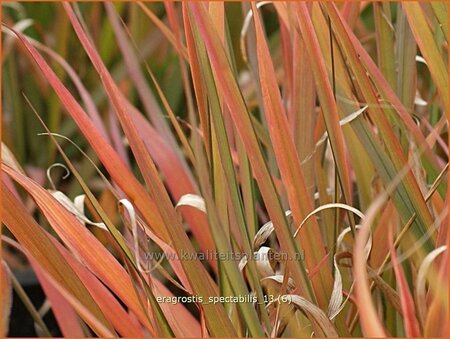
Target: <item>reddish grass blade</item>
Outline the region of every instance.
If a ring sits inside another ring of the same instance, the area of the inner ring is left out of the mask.
[[[217,2],[213,2],[209,3],[209,12],[213,21],[215,25],[216,30],[218,34],[221,39],[223,45],[225,46],[225,13],[224,2],[222,1],[215,1]]]
[[[368,206],[372,198],[372,195],[370,178],[373,178],[374,170],[371,160],[371,153],[359,139],[360,134],[357,134],[354,127],[361,124],[362,119],[357,118],[350,123],[342,126],[347,148],[347,155],[350,159],[349,164],[354,173],[358,192],[359,192],[359,201],[362,211]],[[345,61],[342,56],[338,51],[337,47],[333,48],[335,77],[338,98],[337,102],[346,114],[360,110],[360,105],[356,102],[352,93],[353,87],[351,83]],[[324,58],[327,63],[327,68],[331,69],[332,65],[330,39],[330,35],[329,30],[320,29],[316,29],[316,35],[319,41]],[[324,13],[320,10],[318,3],[313,3],[312,18],[314,27],[328,27],[328,21],[325,17]],[[312,140],[318,140],[325,131],[319,130],[323,120],[320,115],[317,124],[317,136]],[[327,194],[320,193],[320,204],[327,203],[327,201],[321,201],[326,199]],[[315,168],[319,170],[322,166],[320,159],[316,158],[317,164]],[[323,180],[317,181],[324,191],[325,185],[320,185]],[[333,235],[329,234],[332,242]],[[327,213],[331,219],[333,216]],[[333,222],[330,218],[329,224]],[[309,52],[305,51],[306,55]]]
[[[284,109],[268,47],[264,35],[260,17],[257,8],[253,6],[256,34],[256,42],[260,81],[265,113],[273,145],[276,150],[275,155],[288,197],[289,205],[292,211],[295,225],[299,225],[306,216],[313,208],[312,202],[308,199],[308,195],[300,163],[291,134],[287,132],[289,128],[286,113]],[[320,235],[317,222],[315,219],[304,227],[299,237],[303,249],[307,254],[306,259],[307,267],[311,269],[318,264],[325,255],[325,249],[319,245],[325,243]],[[331,275],[326,265],[312,281],[315,288],[318,304],[324,306],[328,301],[328,294],[331,284]]]
[[[178,150],[178,146],[172,141],[173,137],[165,137],[159,131],[156,123],[155,130],[130,103],[128,107],[135,124],[137,131],[141,136],[155,162],[161,170],[174,200],[177,202],[182,195],[190,193],[197,193],[197,189],[194,182],[191,174],[183,158]],[[207,221],[204,215],[194,210],[184,210],[183,215],[190,226],[203,251],[206,252],[214,250],[214,246]],[[195,157],[191,154],[189,142],[178,124],[175,116],[171,110],[169,104],[150,69],[146,67],[152,79],[182,143],[188,152],[189,157],[193,162]],[[127,41],[123,30],[116,20],[112,20],[113,25],[117,33],[117,37],[122,47],[123,53],[127,54],[132,47]],[[142,97],[147,97],[147,93],[151,89],[140,85],[143,79],[140,71],[135,71],[136,75],[134,77],[138,88],[144,88],[140,92]],[[129,68],[139,70],[139,65],[134,57],[128,56],[130,65]],[[216,267],[215,261],[210,261],[211,266]],[[162,116],[161,112],[158,107],[159,115]],[[112,8],[108,4],[106,8]],[[152,108],[147,103],[148,108]],[[115,15],[111,14],[114,19]]]
[[[134,83],[140,99],[144,107],[145,111],[150,118],[153,125],[168,144],[175,148],[176,143],[153,93],[150,88],[140,68],[140,64],[138,58],[133,52],[133,46],[128,40],[125,32],[121,25],[119,16],[116,12],[112,3],[105,3],[106,10],[117,39],[118,44],[124,58],[125,64],[128,70],[130,77]],[[180,157],[180,152],[174,152]]]
[[[2,191],[4,211],[2,214],[2,220],[9,229],[23,246],[32,254],[35,259],[45,270],[48,274],[53,276],[55,280],[69,291],[86,307],[95,318],[112,331],[112,329],[106,320],[104,315],[94,301],[89,293],[76,274],[70,268],[62,256],[43,232],[40,227],[28,213],[22,203],[16,199],[5,185],[3,176],[2,181]],[[90,318],[83,318],[88,323],[92,322]],[[6,170],[6,167],[1,168]]]
[[[305,180],[305,183],[310,183],[307,188],[310,197],[312,198],[315,191],[313,183],[314,181],[314,161],[302,162],[313,153],[315,145],[314,131],[315,121],[314,115],[310,113],[314,111],[316,102],[316,89],[306,46],[303,40],[295,29],[292,33],[294,35],[293,42],[293,53],[292,63],[293,73],[293,82],[292,105],[291,110],[297,112],[292,121],[294,142],[301,162]]]
[[[111,137],[111,141],[113,146],[121,160],[125,163],[125,165],[131,168],[125,146],[123,143],[122,139],[122,135],[120,131],[119,124],[117,120],[117,117],[110,111],[108,114],[109,125],[110,129]]]
[[[115,292],[140,319],[145,324],[148,320],[141,307],[133,288],[130,277],[103,245],[71,214],[51,196],[51,194],[28,178],[16,172],[5,166],[4,170],[7,174],[24,188],[35,200],[37,204],[56,232],[70,249],[81,257],[86,265],[108,286]],[[96,256],[92,256],[92,252],[96,253]]]
[[[52,311],[57,321],[62,334],[65,337],[84,337],[83,331],[80,325],[80,321],[76,312],[70,304],[58,291],[47,278],[45,274],[35,261],[29,260],[46,296],[51,305]],[[105,317],[108,317],[108,313],[99,306],[105,314]]]
[[[220,103],[220,98],[216,90],[215,82],[206,51],[196,27],[192,26],[193,37],[199,57],[199,64],[206,87],[210,89],[208,96],[210,109],[211,133],[211,141],[205,141],[211,144],[211,153],[210,164],[208,164],[200,144],[199,138],[194,139],[197,155],[196,167],[203,196],[207,207],[208,215],[217,247],[220,252],[231,253],[230,238],[234,240],[247,256],[251,256],[253,252],[250,244],[250,240],[244,214],[241,195],[238,181],[230,152],[230,140],[231,136],[227,133],[223,114],[225,114]],[[222,260],[219,266],[221,292],[225,294],[243,295],[248,293],[246,285],[236,264],[231,263],[227,260]],[[259,319],[254,309],[245,304],[239,304],[238,306],[244,317],[250,334],[255,337],[263,334],[260,323],[264,322],[268,332],[271,327],[266,310],[261,310],[261,321]],[[250,284],[253,288],[259,301],[263,302],[263,294],[254,260],[249,260],[246,273]],[[191,26],[188,20],[188,14],[184,10],[185,24]],[[210,178],[208,169],[210,165],[214,171]],[[227,305],[228,309],[235,308],[235,305]]]
[[[1,303],[1,326],[0,333],[3,337],[7,337],[9,325],[10,319],[10,315],[12,307],[12,297],[13,295],[11,279],[9,269],[5,262],[2,260],[0,268],[0,289],[2,298]]]
[[[192,178],[187,172],[174,153],[172,149],[140,113],[133,109],[129,109],[129,113],[134,122],[138,132],[145,144],[148,151],[160,169],[164,177],[172,197],[174,201],[178,201],[184,194],[198,194],[198,190],[194,185]],[[206,253],[209,251],[214,251],[215,246],[210,233],[207,219],[204,214],[194,209],[183,209],[182,214],[189,225],[202,250]],[[215,261],[210,261],[210,264],[215,265]]]
[[[351,205],[351,186],[345,158],[344,142],[342,130],[338,120],[340,120],[336,103],[333,97],[333,91],[330,83],[328,79],[328,75],[326,67],[314,29],[306,3],[302,2],[297,4],[297,19],[306,47],[310,52],[310,62],[316,83],[317,92],[323,112],[323,115],[327,129],[334,158],[339,175],[340,182],[342,187],[345,201]]]
[[[194,249],[182,227],[174,208],[160,178],[154,163],[150,157],[141,138],[140,138],[132,121],[126,110],[126,106],[123,97],[86,34],[83,30],[70,5],[66,3],[63,5],[81,42],[100,76],[110,99],[114,105],[117,115],[127,137],[147,185],[153,201],[159,201],[156,207],[165,225],[170,238],[177,253],[182,257],[183,253],[193,253]],[[180,260],[193,291],[206,300],[217,293],[213,282],[200,262],[196,260],[190,261]],[[208,326],[212,335],[232,335],[234,331],[222,305],[209,303],[203,305]]]
[[[396,278],[396,281],[398,286],[403,314],[405,333],[407,337],[418,337],[421,335],[418,321],[415,314],[415,310],[414,301],[412,296],[409,290],[409,287],[402,267],[397,257],[396,250],[393,245],[393,232],[391,227],[388,232],[389,232],[389,238],[391,259]]]
[[[353,28],[355,25],[358,19],[361,9],[361,2],[353,1],[348,1],[350,2],[345,2],[341,11],[342,15],[342,16],[346,21],[348,23],[349,27]]]
[[[398,214],[396,213],[395,206],[392,201],[387,204],[382,213],[376,227],[374,227],[373,242],[380,245],[373,247],[370,258],[370,266],[375,269],[377,269],[383,263],[384,259],[389,252],[389,248],[390,248],[388,239],[389,233],[389,229],[393,228],[397,225],[398,221]]]
[[[363,335],[367,337],[386,337],[385,331],[374,307],[368,283],[367,264],[365,250],[366,242],[370,231],[370,227],[365,220],[359,232],[358,231],[353,249],[353,270],[356,296],[355,300],[358,307],[361,326]],[[369,217],[369,211],[366,215],[367,220]]]
[[[140,329],[140,325],[135,322],[124,310],[117,300],[95,276],[90,272],[79,262],[57,241],[47,233],[43,232],[52,242],[55,247],[64,258],[90,292],[96,302],[109,320],[122,336],[141,336],[145,333]],[[30,262],[40,282],[47,297],[51,303],[53,312],[64,336],[83,337],[83,332],[81,329],[79,319],[73,309],[64,297],[53,285],[47,278],[47,275],[40,266],[23,247],[11,239],[7,239],[8,243],[26,255],[30,260]]]
[[[51,283],[56,290],[69,302],[82,318],[89,319],[89,325],[93,330],[96,333],[100,336],[109,337],[115,337],[118,335],[111,331],[97,319],[94,317],[92,315],[88,308],[87,308],[71,293],[54,278],[44,270],[42,272]],[[29,261],[34,261],[35,259],[31,257]],[[37,261],[33,264],[37,265]]]
[[[442,307],[441,301],[435,299],[433,303],[430,305],[424,331],[424,337],[448,337],[450,331],[449,330],[448,325],[447,326],[444,324],[448,324],[448,317],[447,318],[448,311],[448,307]]]
[[[19,37],[44,73],[47,74],[47,78],[65,105],[69,112],[80,127],[89,142],[94,148],[105,166],[123,191],[127,194],[128,198],[135,204],[146,219],[149,225],[156,226],[155,233],[167,241],[168,236],[166,234],[164,225],[152,199],[149,199],[148,195],[144,188],[138,183],[136,179],[128,170],[114,151],[97,131],[82,109],[55,75],[32,45],[19,33]],[[230,333],[232,327],[228,326],[220,326],[219,332]],[[222,305],[209,305],[204,308],[220,311]],[[208,315],[217,319],[222,319],[218,323],[227,320],[226,316],[214,317],[215,312],[209,312]],[[194,277],[198,282],[199,286],[198,290],[203,290],[204,281]],[[200,266],[197,272],[205,271],[198,262],[190,262],[189,264]],[[214,288],[212,286],[205,295],[205,299],[210,295],[214,294]],[[191,249],[184,252],[191,253]]]
[[[89,38],[83,29],[73,10],[69,4],[65,3],[63,5],[75,31],[78,37],[94,66],[101,79],[110,100],[111,100],[120,123],[129,142],[132,150],[151,195],[154,201],[159,198],[165,209],[169,209],[170,203],[165,190],[160,189],[162,185],[158,177],[156,168],[153,162],[145,148],[143,141],[141,140],[131,119],[127,113],[126,107],[126,103],[119,89],[113,80]],[[156,209],[161,215],[162,209],[156,206]],[[156,178],[158,178],[154,185],[152,181]]]
[[[126,337],[143,337],[144,333],[138,320],[131,314],[126,312],[109,290],[89,271],[68,252],[62,245],[52,238],[50,239],[56,247],[87,288],[105,315],[121,336]],[[174,330],[175,335],[183,337],[192,337],[198,335],[199,331],[199,325],[196,320],[182,304],[173,305],[169,303],[160,304],[166,316],[168,321]],[[174,296],[156,279],[152,279],[156,294],[168,297]],[[55,307],[59,307],[60,305],[53,304],[55,315],[59,320],[61,317],[64,322],[62,326],[67,327],[70,323],[67,318],[68,314],[64,312],[59,313]],[[158,335],[154,332],[154,328],[148,328],[152,335]],[[40,270],[40,267],[34,265],[35,270]]]
[[[169,304],[171,303],[161,303],[161,308],[166,316],[167,320],[171,326],[173,330],[176,337],[183,337],[187,338],[192,337],[199,337],[201,334],[201,330],[199,322],[187,309],[183,303]],[[158,296],[169,298],[175,297],[175,295],[167,289],[163,283],[156,279],[153,279],[154,287],[155,291],[155,295]]]
[[[216,76],[219,93],[223,96],[224,102],[228,107],[236,128],[245,146],[257,181],[270,216],[275,226],[275,229],[282,248],[290,258],[295,258],[298,251],[279,201],[276,190],[259,146],[250,117],[248,113],[235,79],[232,73],[224,50],[219,38],[214,29],[210,17],[202,3],[189,3],[189,7],[197,25],[200,33],[203,38],[210,58],[212,69]],[[305,281],[305,273],[298,264],[290,260],[291,271],[297,281]],[[304,294],[310,298],[314,298],[307,281],[307,285],[302,287]]]
[[[98,131],[95,126],[80,106],[37,51],[27,40],[22,34],[17,33],[17,35],[38,65],[41,70],[63,103],[65,107],[77,124],[82,132],[113,179],[125,193],[130,201],[137,206],[139,210],[155,233],[164,240],[167,241],[168,237],[160,216],[157,211],[154,201],[150,198],[145,190],[115,152],[110,145]]]
[[[178,308],[177,316],[180,316],[188,311],[180,303],[178,307],[167,303],[160,307],[153,295],[153,293],[148,285],[150,283],[145,279],[144,287],[150,299],[150,306],[158,321],[157,323],[164,329],[164,332],[160,331],[160,333],[172,335],[172,330],[169,325],[174,325],[175,336],[176,335],[193,332],[184,332],[195,327],[195,321],[191,321],[189,326],[180,326],[180,322],[174,320],[174,309]],[[131,256],[130,251],[126,244],[123,243],[122,237],[113,224],[109,220],[108,216],[104,214],[104,212],[88,188],[78,172],[73,166],[69,159],[59,145],[55,144],[68,165],[72,173],[76,178],[89,198],[100,218],[104,220],[108,228],[115,240],[120,246],[120,250],[124,252],[127,257],[127,259],[134,263],[134,260]],[[168,258],[174,258],[176,254],[173,249],[168,246],[146,229],[144,229],[150,238],[156,242],[167,255]],[[179,260],[170,260],[169,262],[175,272],[182,283],[189,288],[189,283],[186,279]],[[156,280],[152,280],[152,284],[159,286],[159,282]],[[165,314],[161,313],[161,307],[168,313]],[[144,279],[140,272],[137,272],[140,278]],[[182,318],[185,319],[190,319],[190,316]],[[167,320],[166,315],[171,319]],[[136,265],[134,269],[139,269]],[[56,142],[51,135],[54,142]],[[115,313],[120,314],[120,312]]]
[[[35,47],[44,52],[49,56],[65,70],[75,86],[76,87],[85,106],[86,110],[95,126],[106,140],[109,140],[109,137],[107,133],[104,125],[100,115],[91,96],[83,84],[79,76],[66,60],[60,55],[48,47],[26,36],[26,37]]]
[[[69,253],[62,245],[55,241],[54,244],[80,278],[95,299],[100,308],[104,311],[105,315],[114,326],[120,334],[122,336],[141,336],[145,333],[142,328],[131,314],[126,312],[117,300],[99,280]],[[146,327],[152,332],[154,332],[152,328]]]

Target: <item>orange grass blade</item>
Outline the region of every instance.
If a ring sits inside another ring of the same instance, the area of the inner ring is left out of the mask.
[[[82,317],[89,320],[89,325],[93,330],[96,333],[101,337],[117,337],[116,332],[111,331],[97,319],[92,315],[88,308],[81,303],[76,296],[75,296],[70,292],[56,280],[54,277],[43,270],[41,271],[52,284],[55,289],[63,296]],[[35,261],[34,257],[30,257],[30,261]],[[36,265],[38,263],[33,263]]]
[[[114,291],[117,295],[145,324],[148,320],[141,307],[135,293],[129,276],[112,255],[79,221],[52,197],[50,193],[28,178],[23,175],[12,170],[5,165],[3,168],[6,173],[26,190],[35,200],[37,204],[55,231],[70,249],[81,257],[86,265],[108,286]],[[94,257],[92,253],[96,254]]]
[[[83,283],[91,294],[97,304],[111,323],[118,331],[123,336],[142,336],[144,333],[124,310],[117,300],[95,276],[90,272],[79,262],[57,241],[48,234],[43,232],[52,242],[55,247],[61,254]],[[70,305],[48,279],[42,268],[36,260],[29,260],[38,278],[42,285],[44,291],[52,305],[52,309],[58,322],[64,336],[82,337],[83,333],[80,326],[79,320]],[[28,258],[32,255],[16,242],[8,239],[8,243],[24,253]]]
[[[353,251],[353,270],[356,298],[356,304],[358,308],[361,327],[364,337],[386,337],[385,331],[376,311],[371,295],[371,293],[368,282],[367,265],[365,249],[370,230],[370,222],[374,219],[373,212],[369,210],[366,215],[366,219],[363,223],[356,236]]]
[[[207,51],[210,58],[212,69],[216,76],[219,93],[223,96],[224,102],[228,107],[234,123],[247,151],[254,173],[270,216],[275,226],[275,229],[282,248],[291,259],[289,263],[291,267],[291,271],[297,281],[305,281],[304,273],[299,265],[293,260],[299,252],[288,225],[277,194],[276,190],[264,159],[248,112],[235,79],[232,73],[223,47],[213,27],[210,16],[207,12],[203,3],[189,3],[189,7],[197,25],[200,33],[204,40]],[[313,299],[313,294],[308,285],[302,287],[306,296]]]
[[[174,201],[178,201],[184,194],[198,194],[198,191],[194,184],[191,177],[187,172],[174,153],[169,145],[138,111],[130,109],[129,113],[136,127],[138,133],[144,142],[148,151],[160,169],[170,191]],[[215,246],[210,233],[207,219],[204,214],[194,209],[183,209],[182,214],[189,225],[202,250],[206,253],[215,249]]]
[[[183,253],[193,253],[194,249],[182,227],[179,219],[160,178],[154,163],[148,153],[142,140],[139,136],[133,123],[126,111],[126,107],[122,96],[91,42],[83,30],[70,5],[65,2],[63,5],[81,42],[100,76],[110,99],[114,106],[120,122],[129,141],[132,149],[147,185],[153,201],[159,201],[156,207],[165,225],[170,238],[180,258]],[[214,283],[200,262],[196,260],[190,261],[180,260],[194,293],[206,300],[217,293]],[[202,305],[205,310],[206,320],[212,335],[232,335],[234,331],[222,305],[219,304],[206,303]]]
[[[393,245],[393,234],[392,228],[388,230],[389,234],[390,252],[392,263],[396,278],[396,282],[398,286],[402,310],[403,310],[403,319],[404,323],[405,333],[407,337],[419,337],[421,333],[420,332],[419,324],[415,314],[415,310],[414,301],[409,289],[408,283],[406,279],[405,274],[397,257],[396,250]]]
[[[301,167],[290,130],[278,87],[274,69],[264,35],[260,15],[252,2],[256,32],[256,42],[260,81],[264,111],[273,145],[276,150],[275,155],[288,197],[289,205],[292,211],[295,225],[299,225],[309,212],[313,211],[313,204],[308,195]],[[307,267],[311,269],[316,266],[325,255],[325,249],[319,244],[324,244],[319,231],[319,226],[316,220],[312,220],[310,224],[305,226],[299,236],[303,250],[307,253],[306,260]],[[328,296],[331,285],[331,274],[326,265],[312,281],[315,288],[318,304],[324,307],[328,302]]]
[[[293,131],[293,135],[299,158],[302,163],[302,167],[309,196],[312,198],[315,192],[313,183],[315,179],[314,176],[314,161],[310,161],[302,162],[313,153],[315,144],[314,133],[314,128],[316,119],[311,112],[314,112],[316,101],[316,89],[306,46],[299,33],[293,29],[293,53],[292,65],[293,71],[293,78],[292,105],[291,110],[297,112],[292,119]]]
[[[345,201],[351,205],[351,186],[345,158],[344,141],[342,130],[338,120],[340,120],[336,103],[333,97],[333,91],[328,76],[326,67],[314,29],[308,9],[305,2],[299,2],[297,5],[297,19],[306,47],[309,51],[310,61],[316,83],[317,92],[323,112],[323,115],[327,129],[334,158],[339,175],[340,182],[342,187]]]
[[[182,195],[198,192],[188,167],[179,151],[177,151],[178,146],[172,141],[173,137],[168,138],[167,134],[161,135],[157,123],[154,129],[133,106],[129,104],[129,111],[137,129],[155,162],[162,172],[174,200],[178,201]],[[206,219],[204,215],[194,210],[184,210],[182,214],[190,226],[194,235],[199,242],[203,252],[214,251],[214,246]],[[192,154],[190,145],[180,126],[152,72],[147,65],[147,70],[153,82],[165,108],[182,143],[188,153],[189,158],[194,162],[194,155]],[[111,20],[117,33],[117,38],[121,44],[124,55],[129,54],[128,50],[133,48],[127,41],[122,28],[115,20]],[[139,65],[133,56],[128,56],[130,65],[129,69],[139,69]],[[142,89],[141,82],[144,80],[139,70],[139,75],[134,76],[137,87]],[[142,97],[148,96],[149,87],[145,87],[146,89],[140,91]],[[217,265],[211,260],[210,263],[214,268]],[[151,107],[147,103],[148,111]],[[160,115],[162,116],[162,112],[158,109]],[[106,8],[111,8],[109,3]]]
[[[209,90],[208,96],[210,109],[211,133],[211,150],[212,154],[210,162],[214,172],[209,179],[207,160],[202,149],[197,145],[197,159],[196,166],[207,208],[209,218],[213,227],[212,231],[215,235],[216,247],[222,252],[231,252],[230,239],[234,239],[246,254],[250,258],[253,252],[250,243],[250,239],[245,221],[242,200],[230,150],[230,136],[227,134],[220,99],[216,89],[214,78],[206,52],[197,29],[193,26],[193,32],[205,85]],[[221,268],[220,273],[222,293],[226,293],[227,287],[235,294],[248,294],[247,289],[236,264],[232,265],[227,261],[221,261]],[[239,305],[251,335],[259,335],[263,333],[257,316],[252,307],[249,310],[247,305]],[[263,295],[254,260],[249,260],[247,266],[249,283],[253,288],[259,301],[263,301]],[[261,310],[261,317],[269,329],[271,325],[268,320],[266,310]],[[213,181],[211,189],[209,181]],[[198,138],[195,144],[199,144]],[[220,228],[225,228],[224,232]],[[186,11],[184,13],[187,19]],[[186,20],[186,24],[190,25]]]
[[[136,320],[133,322],[132,318],[119,303],[114,295],[88,270],[79,262],[60,244],[56,241],[53,241],[56,248],[57,248],[80,278],[95,299],[100,308],[104,311],[105,315],[114,326],[120,334],[122,336],[142,336],[144,333],[143,329],[138,325]]]
[[[147,193],[110,145],[98,131],[81,107],[63,84],[56,76],[42,57],[21,33],[16,33],[20,40],[25,46],[63,103],[65,107],[77,124],[82,132],[113,179],[125,193],[130,201],[136,205],[141,213],[157,235],[167,241],[168,237],[160,216],[157,211],[154,201],[150,199]]]
[[[155,233],[167,242],[169,237],[166,232],[166,229],[157,210],[154,200],[150,199],[146,191],[129,171],[111,147],[97,131],[91,121],[87,118],[86,114],[68,91],[62,84],[40,55],[28,41],[18,32],[18,37],[22,41],[49,81],[72,116],[107,169],[119,186],[127,195],[130,201],[136,205],[146,220],[154,229]],[[210,330],[216,333],[233,334],[232,329],[225,314],[220,315],[223,311],[222,305],[216,304],[207,304],[204,308],[212,311],[206,313],[211,326]],[[204,278],[207,274],[196,276],[192,276],[199,274],[193,272],[206,272],[199,262],[193,261],[187,263],[184,261],[181,263],[198,267],[192,270],[191,278],[196,281],[196,291],[206,299],[210,296],[216,293],[211,281],[206,284]],[[187,238],[184,232],[172,231],[176,237],[184,237],[183,241],[187,242]],[[186,253],[193,253],[192,248],[189,243],[188,248],[184,247]],[[179,246],[175,246],[180,251],[184,250]]]
[[[3,205],[2,220],[8,228],[18,240],[33,256],[40,265],[62,285],[76,297],[90,312],[100,322],[112,331],[112,329],[106,320],[104,315],[94,301],[92,297],[78,277],[69,266],[62,256],[43,232],[40,227],[28,213],[22,203],[16,199],[6,186],[3,177],[2,180],[2,201]],[[82,318],[89,324],[91,318]]]

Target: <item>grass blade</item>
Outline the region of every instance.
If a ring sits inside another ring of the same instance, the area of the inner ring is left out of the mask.
[[[404,2],[402,5],[415,38],[420,50],[428,65],[432,76],[442,99],[442,104],[444,108],[449,107],[449,101],[448,70],[446,66],[447,62],[444,61],[437,47],[432,33],[429,27],[420,3],[416,2]],[[450,121],[450,112],[446,108],[447,118]]]
[[[1,272],[0,278],[1,280],[0,287],[2,295],[1,310],[2,310],[1,317],[1,333],[3,337],[6,337],[8,333],[9,324],[12,305],[12,294],[13,296],[12,288],[12,284],[9,269],[6,263],[2,259],[2,263],[0,268]]]
[[[312,200],[309,200],[303,173],[291,134],[285,132],[289,130],[286,114],[278,88],[275,73],[263,31],[260,16],[255,6],[253,6],[253,15],[255,22],[257,54],[261,89],[265,115],[273,145],[276,150],[275,156],[287,194],[295,225],[298,225],[313,208]],[[306,259],[306,266],[310,269],[317,265],[325,255],[325,250],[314,244],[324,243],[320,235],[317,221],[313,220],[301,233],[299,237],[303,250],[309,254]],[[323,306],[328,302],[327,295],[331,285],[331,276],[329,270],[326,266],[312,282],[316,292],[318,304]]]
[[[16,199],[6,186],[3,177],[2,184],[2,197],[3,205],[5,210],[2,214],[2,220],[9,229],[24,247],[28,249],[35,259],[50,274],[62,285],[76,297],[90,312],[95,318],[112,331],[102,312],[95,303],[91,296],[78,277],[69,267],[67,263],[38,225],[29,215],[21,202]],[[81,315],[86,322],[90,323],[91,317],[84,317]],[[3,171],[8,168],[2,166]]]
[[[397,258],[396,250],[393,245],[393,238],[392,229],[388,232],[390,232],[390,241],[391,247],[390,249],[392,262],[398,286],[403,314],[405,333],[407,337],[416,337],[420,336],[420,332],[419,325],[418,321],[415,315],[415,308],[413,299],[409,289],[405,274]]]
[[[122,96],[96,51],[83,30],[69,4],[64,4],[67,13],[78,36],[101,78],[107,91],[108,95],[114,106],[120,122],[129,141],[134,154],[148,187],[150,194],[154,201],[160,201],[155,210],[159,212],[171,240],[175,249],[181,258],[182,253],[194,253],[193,248],[187,236],[182,229],[179,219],[157,172],[156,168],[136,130],[136,129],[126,111]],[[199,296],[201,296],[206,300],[211,296],[216,294],[214,285],[201,263],[196,260],[192,261],[180,260],[193,291]],[[221,304],[203,304],[208,327],[213,335],[231,335],[233,330]],[[204,271],[204,275],[199,273]],[[207,281],[204,277],[208,277]]]
[[[323,115],[327,129],[334,158],[339,174],[339,178],[343,192],[344,198],[347,203],[351,204],[351,197],[349,175],[346,170],[347,167],[344,152],[344,142],[342,130],[338,120],[340,120],[336,103],[333,97],[333,91],[329,81],[324,60],[320,51],[320,48],[308,10],[305,3],[298,3],[297,18],[301,33],[307,47],[310,51],[310,62],[316,83],[317,92],[323,112]]]
[[[261,152],[248,111],[240,93],[235,79],[232,73],[225,53],[218,37],[213,29],[213,25],[209,15],[203,5],[199,3],[190,3],[189,6],[198,27],[200,33],[204,40],[206,48],[210,57],[212,69],[216,76],[218,89],[224,99],[224,103],[228,106],[230,112],[234,123],[238,131],[248,153],[250,162],[270,216],[274,224],[277,235],[283,249],[291,259],[289,262],[291,270],[298,281],[306,281],[304,273],[296,262],[292,260],[299,252],[296,245],[289,228],[278,198],[276,190]],[[304,294],[312,298],[312,291],[305,286]]]
[[[347,30],[334,4],[324,3],[324,5],[336,31],[337,36],[339,37],[338,41],[347,59],[352,66],[355,76],[366,101],[371,108],[370,115],[380,130],[380,135],[385,142],[387,151],[391,160],[384,158],[383,167],[390,162],[393,167],[389,176],[384,179],[386,183],[392,181],[397,173],[406,165],[406,158],[395,135],[387,119],[387,114],[380,106],[370,80],[367,76],[364,66],[359,61],[358,55],[348,34]],[[412,172],[411,171],[404,177],[404,182],[399,185],[395,199],[398,210],[405,224],[416,210],[418,214],[418,218],[413,228],[416,237],[422,236],[433,222],[429,211]],[[434,245],[428,240],[426,245],[429,250]]]

